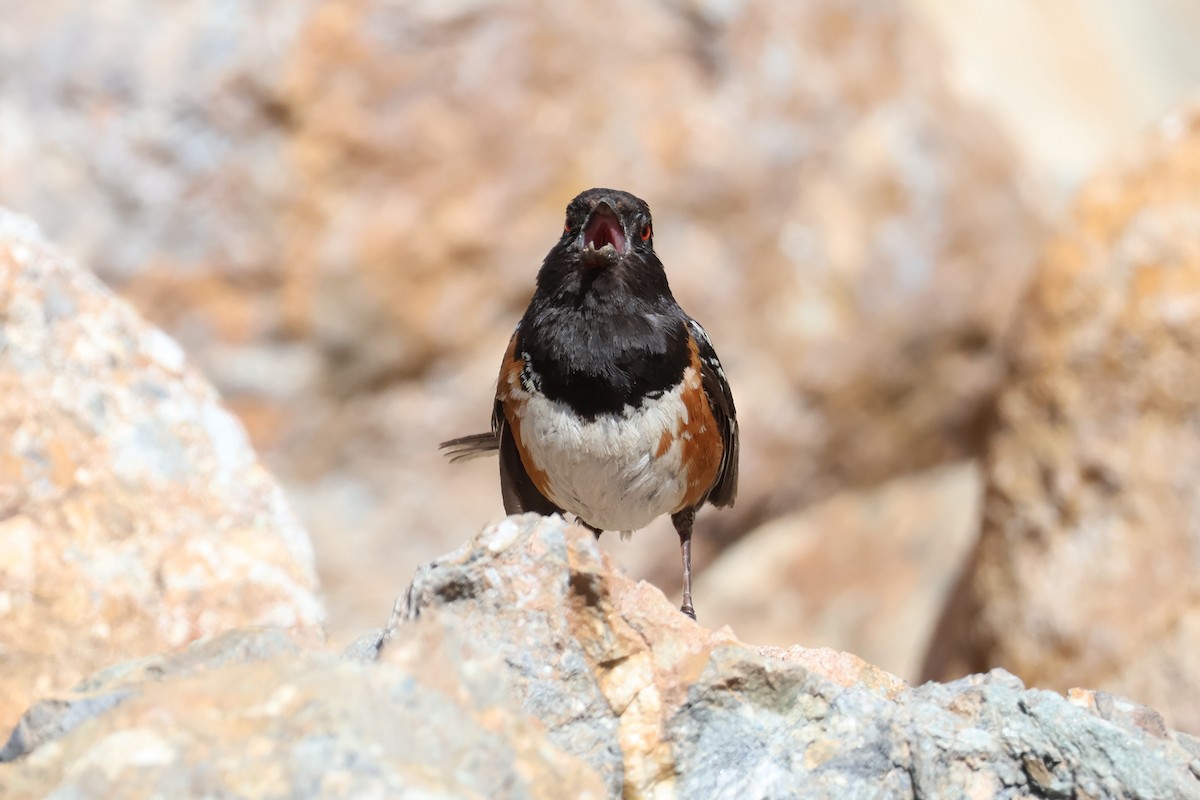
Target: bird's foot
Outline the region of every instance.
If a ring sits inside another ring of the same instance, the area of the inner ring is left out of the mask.
[[[695,611],[693,607],[690,603],[685,603],[680,609],[682,613],[691,618],[693,621],[696,620],[696,615]]]

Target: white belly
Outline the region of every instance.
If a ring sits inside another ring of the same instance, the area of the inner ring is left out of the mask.
[[[658,516],[679,510],[687,490],[687,476],[682,467],[680,430],[687,420],[687,410],[681,398],[681,387],[619,415],[603,415],[590,422],[579,419],[565,404],[534,395],[528,396],[521,415],[520,434],[523,445],[535,465],[547,475],[549,500],[591,525],[604,530],[626,532],[643,528]],[[665,434],[670,438],[669,446],[657,456]]]

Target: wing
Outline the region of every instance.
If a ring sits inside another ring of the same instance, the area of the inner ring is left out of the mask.
[[[739,434],[734,401],[723,368],[706,332],[698,322],[689,318],[690,330],[697,343],[702,369],[701,384],[721,431],[724,448],[715,483],[707,501],[718,507],[733,506],[736,497],[738,477],[739,445]]]
[[[528,473],[522,461],[512,428],[506,421],[501,400],[496,400],[493,424],[497,426],[498,447],[500,455],[500,476],[502,500],[507,514],[535,512],[544,516],[549,516],[556,513],[563,514],[563,510],[542,494]]]
[[[491,431],[454,438],[440,443],[439,447],[453,463],[490,455],[500,449],[504,416],[500,400],[500,394],[513,363],[517,339],[519,323],[511,338],[503,361],[497,388],[497,396],[491,420]]]
[[[503,504],[507,514],[535,512],[546,516],[564,512],[539,490],[524,466],[514,434],[505,412],[505,401],[514,402],[507,390],[512,382],[519,379],[525,363],[516,354],[517,334],[515,330],[503,359],[491,421],[492,431],[455,438],[442,443],[440,447],[453,462],[463,461],[499,452],[499,471]]]
[[[522,463],[512,431],[505,418],[501,401],[496,400],[493,416],[493,431],[465,436],[443,442],[438,448],[444,451],[452,463],[490,455],[498,451],[502,500],[506,513],[511,514],[529,512],[536,512],[546,516],[563,512],[539,491]]]

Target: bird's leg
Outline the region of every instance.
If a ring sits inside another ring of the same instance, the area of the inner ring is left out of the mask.
[[[672,515],[672,521],[680,539],[681,553],[683,564],[683,599],[681,611],[695,621],[696,617],[692,602],[691,583],[691,542],[692,530],[696,512],[695,508],[689,508]]]
[[[576,517],[576,521],[581,525],[591,531],[596,539],[598,541],[602,533],[602,529],[596,528],[577,516]]]

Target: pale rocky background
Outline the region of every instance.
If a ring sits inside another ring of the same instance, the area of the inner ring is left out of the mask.
[[[1138,213],[1159,195],[1117,178],[1130,147],[1177,159],[1161,126],[1138,145],[1136,137],[1200,87],[1200,10],[1186,0],[963,0],[834,0],[591,4],[273,0],[252,4],[0,0],[0,204],[24,214],[174,339],[235,412],[312,537],[331,641],[342,645],[372,624],[414,571],[501,513],[493,464],[448,467],[435,451],[438,440],[485,427],[498,359],[570,196],[589,185],[616,185],[647,197],[656,213],[656,241],[680,301],[709,328],[735,387],[743,433],[743,488],[735,510],[702,515],[697,543],[700,622],[759,645],[827,646],[856,653],[907,680],[920,678],[937,622],[993,591],[964,577],[959,597],[947,599],[987,512],[985,545],[1026,513],[1024,496],[996,522],[997,459],[1038,464],[1041,432],[998,433],[989,451],[995,402],[1030,391],[1020,370],[1007,388],[1006,337],[1026,327],[1025,293],[1079,222],[1069,210],[1076,190],[1092,174],[1126,216],[1103,223],[1154,228],[1109,258],[1117,270],[1155,236],[1193,235],[1185,180],[1161,223]],[[1172,724],[1196,731],[1200,720],[1156,669],[1197,665],[1106,631],[1107,619],[1080,617],[1086,635],[1042,623],[1055,609],[1018,609],[1020,602],[1076,605],[1078,597],[1026,591],[994,601],[998,616],[967,636],[933,642],[941,663],[980,669],[1003,665],[1037,685],[1111,687],[1161,708]],[[1198,552],[1187,511],[1194,485],[1187,461],[1163,457],[1153,478],[1176,528],[1147,540],[1121,494],[1084,510],[1115,532],[1091,562],[1069,559],[1043,579],[1063,593],[1062,571],[1110,570],[1110,583],[1078,586],[1134,608],[1155,594],[1178,652],[1187,653],[1191,582],[1162,588]],[[675,537],[661,524],[625,543],[601,542],[637,576],[674,591],[679,575]],[[252,603],[242,619],[187,616],[208,602],[199,594],[143,647],[106,651],[129,657],[259,618]],[[1132,411],[1162,401],[1182,426],[1190,397],[1186,382],[1172,381]],[[101,461],[29,463],[82,483],[111,456],[68,454]],[[83,659],[35,682],[38,691],[64,687],[101,664]],[[140,587],[147,565],[106,563],[111,584]],[[1104,443],[1110,418],[1098,410],[1069,435]],[[45,539],[17,523],[0,540],[3,552]],[[1171,283],[1161,290],[1183,303],[1157,309],[1169,329],[1191,290]],[[146,502],[134,518],[174,525],[168,506]],[[257,518],[267,547],[296,523]],[[1141,323],[1114,287],[1113,324]],[[10,567],[0,591],[33,601]],[[1109,382],[1089,375],[1078,379],[1104,403]],[[1132,356],[1119,379],[1139,386],[1140,362]],[[25,612],[0,595],[0,624]],[[223,517],[214,531],[244,531],[245,520]],[[160,543],[140,531],[122,552]],[[1070,537],[1069,519],[1038,535]],[[1195,365],[1182,343],[1172,370]],[[319,617],[317,601],[305,595],[305,621]]]
[[[323,618],[311,543],[276,482],[258,462],[240,422],[221,405],[214,389],[186,360],[178,344],[148,324],[85,269],[68,261],[43,240],[31,220],[0,210],[0,729],[12,725],[33,697],[70,685],[115,660],[150,654],[237,626],[317,626]]]
[[[1062,689],[1077,685],[1102,685],[1171,710],[1177,725],[1200,731],[1200,702],[1194,698],[1200,667],[1200,498],[1194,486],[1200,471],[1200,145],[1200,102],[1166,118],[1123,158],[1086,184],[1061,230],[1046,248],[1029,296],[1017,318],[1012,349],[1013,372],[998,401],[998,423],[988,447],[982,534],[958,596],[950,603],[928,667],[930,677],[947,677],[1002,663],[1036,683]]]
[[[949,65],[927,25],[889,0],[712,5],[623,3],[578,8],[551,2],[496,8],[470,3],[95,4],[54,1],[14,7],[0,54],[0,201],[29,214],[179,341],[238,412],[313,535],[335,640],[351,634],[404,576],[501,512],[494,464],[450,468],[435,450],[438,441],[487,426],[498,361],[571,196],[592,184],[628,188],[651,200],[659,248],[683,306],[706,324],[736,385],[745,451],[739,505],[727,514],[705,516],[696,548],[699,565],[759,524],[843,488],[862,486],[978,452],[981,417],[1003,374],[996,344],[1036,254],[1046,220],[1036,182],[988,114],[950,92]],[[635,571],[671,588],[679,581],[676,539],[665,522],[617,550]],[[596,50],[595,32],[624,16],[639,23]],[[704,610],[712,623],[739,621],[714,604]]]

